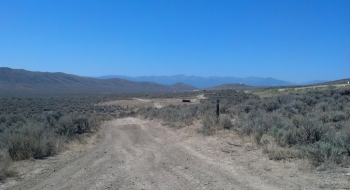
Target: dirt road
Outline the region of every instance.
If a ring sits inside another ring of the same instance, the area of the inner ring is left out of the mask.
[[[295,189],[342,188],[344,182],[334,181],[330,185],[317,175],[299,173],[291,167],[283,167],[263,157],[261,151],[252,149],[248,151],[242,147],[229,145],[221,139],[213,137],[203,137],[199,135],[181,130],[175,131],[156,122],[142,120],[135,118],[126,118],[106,122],[96,138],[91,139],[84,148],[77,146],[75,151],[69,151],[58,156],[42,160],[24,161],[17,164],[17,169],[21,170],[19,179],[14,180],[2,185],[0,189],[105,189],[242,189]]]

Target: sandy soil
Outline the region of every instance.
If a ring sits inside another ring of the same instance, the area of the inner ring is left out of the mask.
[[[307,168],[306,165],[291,161],[279,162],[270,160],[257,148],[237,137],[231,132],[219,131],[215,136],[205,137],[195,132],[199,125],[195,125],[178,130],[174,130],[161,125],[160,122],[143,120],[136,118],[126,118],[106,122],[99,133],[87,139],[85,143],[72,144],[69,151],[64,152],[60,155],[42,160],[29,160],[15,163],[15,168],[19,173],[17,178],[8,180],[5,184],[0,184],[0,189],[104,189],[234,189],[344,189],[349,189],[349,176],[344,175],[350,171],[347,169],[323,172],[312,171],[307,169],[304,171],[297,168]]]
[[[146,99],[134,98],[131,100],[120,100],[104,102],[97,105],[105,106],[116,105],[122,106],[137,107],[151,107],[160,108],[171,105],[175,105],[192,104],[199,104],[201,99],[205,99],[204,94],[195,97],[183,98],[192,101],[189,103],[183,103],[182,100],[184,99],[176,98],[162,98]]]

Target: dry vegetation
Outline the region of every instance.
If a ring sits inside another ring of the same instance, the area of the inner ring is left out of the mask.
[[[134,105],[107,103],[105,102],[111,102],[134,101],[133,98],[138,98],[151,99],[156,97],[169,98],[180,98],[186,96],[192,96],[196,94],[192,92],[186,93],[163,93],[141,94],[124,94],[106,95],[84,96],[45,98],[0,98],[0,181],[16,174],[11,168],[11,162],[28,159],[42,159],[46,157],[54,155],[65,149],[65,145],[71,141],[77,140],[98,130],[101,122],[111,119],[120,118],[134,115],[136,110],[144,105],[135,104]]]
[[[350,87],[330,88],[297,90],[290,88],[286,90],[272,89],[261,89],[252,93],[247,93],[242,91],[228,90],[205,92],[205,99],[200,99],[200,103],[175,104],[157,108],[143,104],[119,105],[117,101],[136,101],[132,98],[145,99],[175,99],[192,98],[200,95],[204,92],[164,93],[90,96],[59,98],[0,98],[0,181],[16,173],[9,167],[12,161],[27,159],[41,159],[56,154],[64,148],[66,143],[81,138],[97,130],[101,122],[113,118],[137,115],[150,119],[162,119],[165,123],[174,128],[181,128],[192,124],[196,121],[202,122],[202,128],[198,131],[205,135],[212,135],[217,130],[225,130],[239,134],[242,138],[251,137],[271,159],[280,160],[299,158],[308,158],[311,164],[321,168],[329,165],[350,166]],[[220,99],[220,117],[216,118],[215,109],[216,99]],[[110,104],[104,102],[117,102]]]
[[[282,160],[296,158],[307,158],[313,166],[323,168],[330,165],[349,166],[350,162],[350,90],[348,87],[338,88],[331,87],[326,88],[297,90],[290,88],[286,90],[282,91],[278,89],[260,89],[259,93],[263,92],[263,97],[250,93],[245,93],[241,91],[228,90],[205,93],[206,99],[201,100],[201,104],[181,106],[182,105],[172,105],[159,109],[149,107],[139,109],[137,113],[148,119],[159,118],[172,127],[179,128],[192,124],[193,121],[200,120],[202,124],[200,132],[206,135],[211,135],[218,129],[228,129],[239,134],[242,138],[248,136],[253,137],[255,142],[271,159]],[[220,110],[220,118],[216,118],[215,109],[215,103],[216,99],[221,99]]]
[[[46,157],[54,155],[65,148],[66,143],[80,138],[96,131],[102,121],[112,118],[127,116],[132,115],[133,111],[129,108],[116,105],[106,106],[96,106],[101,102],[118,99],[126,99],[126,96],[120,95],[111,96],[97,96],[79,97],[57,98],[0,98],[0,181],[16,173],[10,169],[10,162],[27,159],[42,159]]]

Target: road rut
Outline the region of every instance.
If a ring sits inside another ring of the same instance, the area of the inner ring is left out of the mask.
[[[73,158],[60,165],[56,165],[54,171],[47,172],[33,180],[24,180],[20,183],[10,188],[13,189],[107,189],[270,189],[297,189],[298,187],[292,182],[271,183],[271,179],[261,177],[258,175],[254,175],[234,161],[230,162],[216,159],[191,146],[180,136],[171,129],[163,126],[155,122],[133,118],[126,118],[106,122],[103,126],[93,146],[78,154]]]

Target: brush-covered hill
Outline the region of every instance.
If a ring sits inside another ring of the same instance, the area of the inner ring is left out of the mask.
[[[294,83],[286,81],[276,79],[268,77],[269,78],[253,77],[240,78],[234,77],[222,77],[214,76],[210,77],[188,76],[184,75],[164,76],[144,76],[134,77],[126,76],[111,75],[105,76],[98,77],[102,79],[115,78],[121,78],[132,81],[139,82],[144,81],[148,81],[166,85],[173,84],[177,82],[180,82],[192,85],[202,89],[209,88],[220,85],[225,84],[239,84],[241,83],[252,86],[286,86],[295,85]]]
[[[85,77],[62,73],[38,72],[27,71],[22,69],[13,69],[4,67],[0,67],[0,96],[15,97],[38,96],[57,96],[91,94],[122,93],[154,92],[185,91],[195,90],[197,88],[193,86],[181,83],[177,83],[173,85],[164,85],[151,82],[135,82],[123,79],[116,78],[110,79],[100,79]]]
[[[216,86],[209,88],[204,89],[206,90],[249,90],[255,88],[252,86],[247,85],[240,83],[238,84],[225,84]]]
[[[345,78],[347,79],[343,79],[332,81],[319,83],[313,84],[316,85],[335,85],[344,84],[348,84],[349,81],[350,83],[350,78]]]

